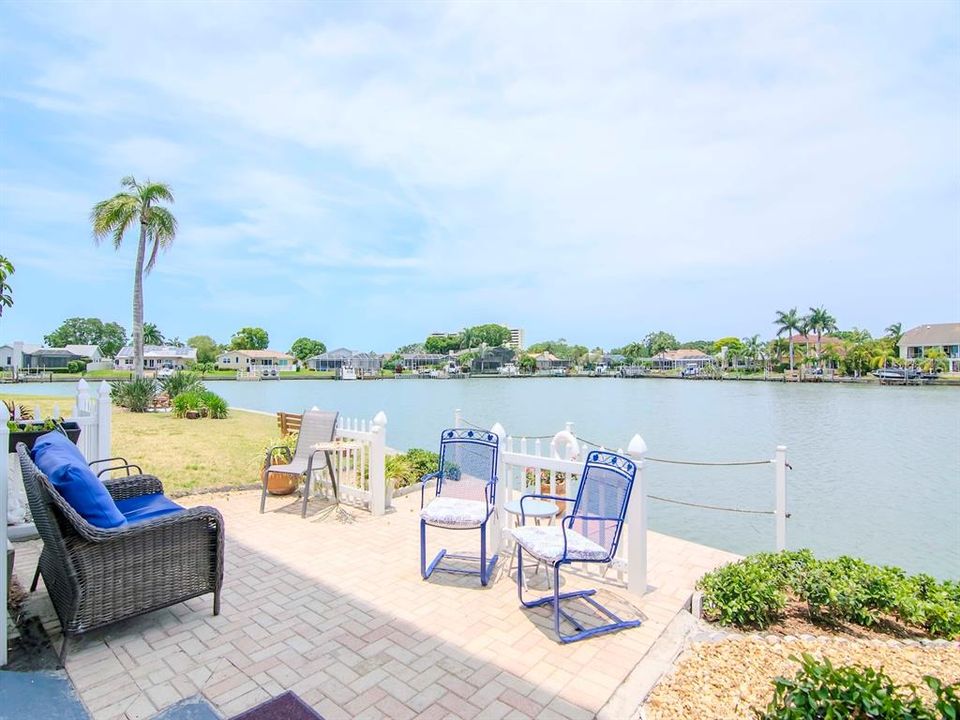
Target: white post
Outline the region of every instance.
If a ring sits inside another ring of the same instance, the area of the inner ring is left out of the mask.
[[[780,445],[776,448],[775,460],[775,509],[776,533],[776,551],[783,551],[786,547],[786,446]]]
[[[98,391],[97,412],[98,440],[97,455],[96,459],[104,459],[112,456],[111,447],[112,440],[111,435],[112,409],[109,383],[102,381]],[[107,472],[107,477],[111,476]]]
[[[374,418],[369,429],[372,435],[369,453],[369,475],[370,507],[371,515],[380,516],[384,515],[389,504],[386,494],[387,488],[385,473],[385,433],[387,422],[387,417],[384,412],[380,410]]]
[[[76,408],[78,417],[79,416],[90,411],[90,400],[88,384],[82,377],[78,382],[76,396]]]
[[[2,571],[0,571],[0,604],[4,609],[0,623],[0,667],[7,664],[7,601],[8,597],[7,576],[7,553],[8,539],[6,529],[6,523],[8,508],[8,471],[10,457],[8,453],[9,445],[9,429],[7,425],[10,415],[4,403],[0,403],[0,449],[2,449],[3,460],[0,464],[0,509],[4,527],[0,529],[0,558],[2,558]]]
[[[642,596],[647,590],[647,508],[644,478],[645,456],[647,452],[647,445],[640,435],[635,434],[628,445],[628,454],[636,461],[637,469],[627,513],[627,547],[628,591]]]
[[[462,425],[461,411],[459,408],[454,410],[454,427],[459,429]]]
[[[506,446],[506,432],[503,426],[498,422],[491,427],[491,431],[498,436],[498,457],[496,471],[497,480],[496,487],[495,503],[496,527],[491,529],[493,533],[493,540],[492,547],[499,549],[503,539],[503,530],[506,526],[505,498],[506,490],[506,468],[503,456]]]

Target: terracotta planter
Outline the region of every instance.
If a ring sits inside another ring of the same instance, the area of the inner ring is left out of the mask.
[[[555,482],[555,495],[562,496],[566,495],[565,479],[557,479]],[[567,511],[568,502],[550,501],[555,503],[558,507],[557,517],[563,517]],[[551,495],[550,484],[548,480],[541,480],[540,487],[540,494]]]
[[[267,492],[272,495],[279,496],[288,495],[293,493],[297,490],[298,484],[298,477],[289,474],[279,473],[268,473],[267,478]]]

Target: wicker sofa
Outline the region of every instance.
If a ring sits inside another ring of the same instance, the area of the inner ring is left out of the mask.
[[[213,615],[219,614],[223,571],[224,525],[221,514],[212,507],[197,507],[116,528],[103,529],[90,524],[73,509],[34,463],[26,446],[21,443],[17,447],[25,487],[34,521],[44,544],[31,591],[35,591],[39,575],[43,579],[61,624],[64,637],[59,659],[63,662],[69,638],[126,619],[213,592]],[[162,482],[152,475],[135,474],[103,481],[114,501],[163,492]]]

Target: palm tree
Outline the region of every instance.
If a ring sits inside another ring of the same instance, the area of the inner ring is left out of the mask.
[[[937,372],[947,369],[948,365],[946,352],[941,347],[931,347],[924,350],[922,359],[920,364],[923,371],[930,373]]]
[[[836,328],[836,319],[827,312],[823,306],[816,308],[810,307],[810,315],[808,316],[810,329],[816,333],[816,350],[818,362],[822,367],[821,356],[821,348],[822,334],[833,332]]]
[[[156,324],[152,323],[145,323],[143,326],[143,341],[144,345],[163,345],[165,341],[163,336]]]
[[[752,368],[757,359],[762,357],[762,346],[759,335],[755,335],[748,338],[743,338],[743,355],[749,362]]]
[[[789,337],[789,348],[790,370],[794,371],[794,350],[793,333],[800,330],[802,320],[798,315],[797,308],[793,308],[788,311],[777,311],[777,316],[774,322],[778,329],[777,334],[778,339],[786,331]]]
[[[13,303],[11,286],[7,282],[7,278],[15,272],[15,268],[9,259],[4,256],[0,256],[0,317],[2,314],[4,307],[12,307]]]
[[[90,214],[95,242],[100,243],[106,236],[111,236],[114,248],[120,250],[125,233],[136,222],[140,222],[140,229],[135,268],[133,299],[133,318],[132,341],[134,353],[134,377],[143,378],[143,350],[144,338],[143,315],[143,275],[153,269],[160,249],[166,249],[171,245],[176,235],[177,221],[169,209],[155,204],[159,202],[173,203],[174,199],[170,187],[164,183],[147,181],[143,184],[138,183],[132,175],[121,179],[121,186],[127,190],[96,204]],[[144,262],[148,244],[150,248],[150,258]]]
[[[891,339],[893,347],[896,352],[899,352],[899,343],[901,340],[903,335],[902,328],[902,323],[898,322],[892,324],[885,329],[886,336]]]

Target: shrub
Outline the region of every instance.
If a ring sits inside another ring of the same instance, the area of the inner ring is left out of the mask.
[[[228,415],[228,405],[225,399],[211,391],[204,391],[200,394],[202,406],[208,410],[209,416],[214,419],[225,419]]]
[[[874,566],[859,559],[844,556],[831,560],[818,560],[807,550],[756,554],[707,574],[699,581],[698,586],[704,592],[703,605],[706,617],[716,622],[744,627],[764,628],[776,619],[790,593],[806,603],[811,617],[836,622],[847,621],[866,626],[876,625],[885,615],[893,615],[909,625],[924,628],[932,637],[960,638],[960,583],[953,581],[940,582],[928,575],[907,576],[900,568]]]
[[[794,679],[778,678],[774,681],[774,696],[764,713],[758,713],[760,720],[817,720],[829,718],[874,718],[878,720],[931,720],[957,717],[958,686],[945,686],[938,679],[927,676],[923,680],[935,694],[934,706],[925,705],[912,685],[897,687],[884,672],[870,668],[848,667],[834,667],[828,659],[820,661],[805,653],[801,661],[801,667]]]
[[[114,403],[133,412],[145,412],[152,404],[157,394],[157,385],[154,379],[145,377],[126,381],[121,381],[114,384],[111,389],[111,397]]]
[[[439,454],[431,451],[418,448],[412,448],[407,451],[406,456],[409,460],[416,475],[416,480],[419,480],[423,475],[437,471],[439,463]]]
[[[776,619],[785,606],[787,600],[784,583],[763,564],[748,558],[742,561],[724,566],[706,575],[699,581],[698,586],[704,592],[703,609],[708,618],[721,624],[742,627],[765,628]]]
[[[388,457],[386,463],[386,475],[394,480],[394,487],[398,489],[412,485],[420,480],[422,476],[429,473],[436,472],[439,464],[439,454],[418,448],[412,448],[405,453]]]
[[[224,399],[211,391],[201,390],[192,390],[183,392],[172,399],[171,405],[174,416],[181,418],[186,416],[188,412],[194,411],[205,414],[214,419],[222,419],[228,417],[228,405]]]
[[[75,374],[79,374],[84,372],[86,368],[86,362],[79,360],[73,360],[68,362],[66,368],[68,373]]]
[[[186,392],[202,392],[204,388],[199,375],[193,372],[181,370],[178,370],[169,376],[160,380],[160,385],[171,401],[178,396]]]

